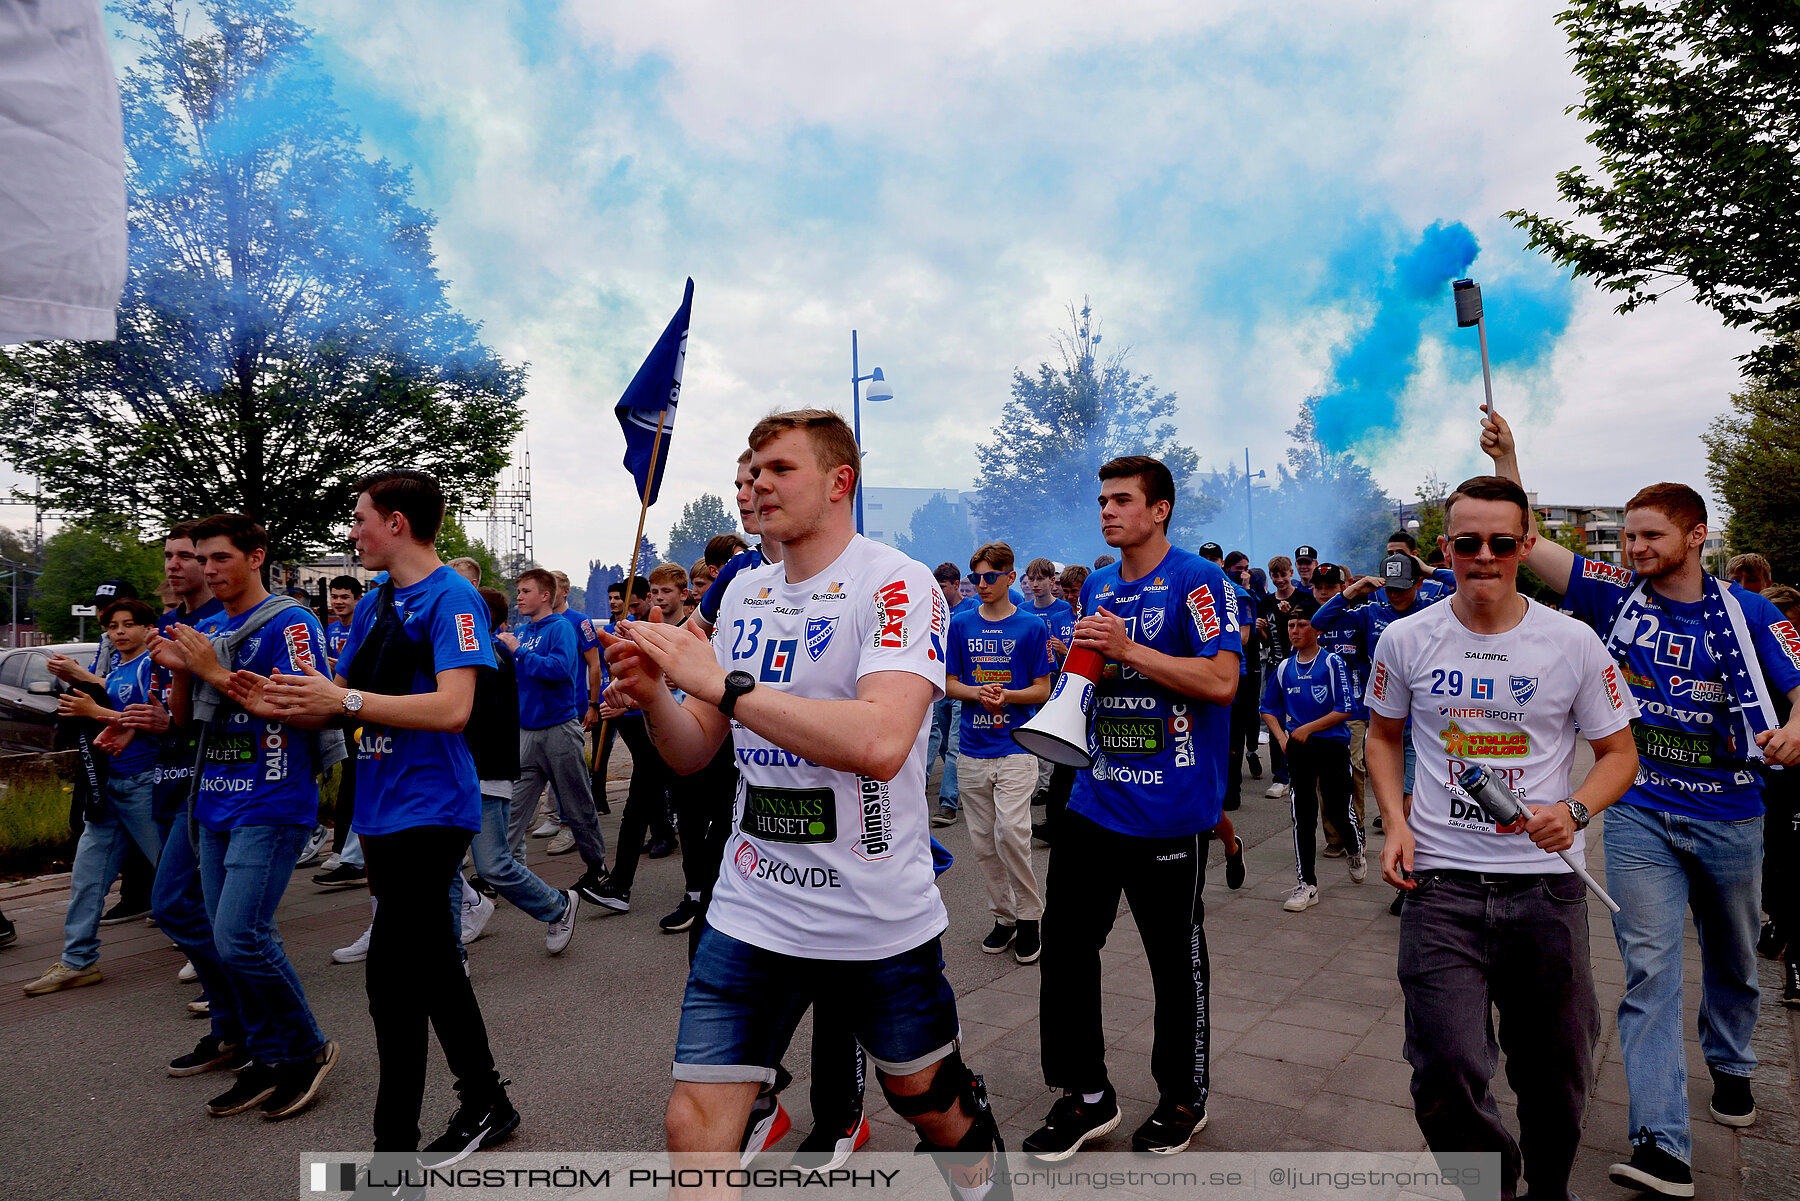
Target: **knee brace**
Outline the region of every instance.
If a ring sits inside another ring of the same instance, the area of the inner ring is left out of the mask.
[[[923,1151],[960,1151],[982,1153],[991,1150],[1003,1150],[1003,1143],[997,1123],[993,1116],[982,1077],[969,1069],[958,1052],[954,1052],[939,1063],[938,1070],[925,1093],[911,1096],[897,1094],[890,1088],[886,1074],[878,1073],[882,1089],[890,1106],[898,1115],[909,1120],[932,1114],[947,1113],[959,1100],[972,1119],[970,1128],[954,1147],[939,1146],[923,1139],[917,1149]]]

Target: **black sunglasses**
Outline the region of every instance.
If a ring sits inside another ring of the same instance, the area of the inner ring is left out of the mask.
[[[1457,555],[1465,557],[1475,557],[1486,543],[1496,558],[1507,558],[1518,552],[1521,540],[1515,536],[1505,535],[1496,535],[1486,539],[1474,534],[1464,534],[1451,539],[1451,547]]]
[[[1004,576],[1012,573],[1008,572],[990,571],[984,572],[971,572],[966,579],[973,585],[992,585]]]

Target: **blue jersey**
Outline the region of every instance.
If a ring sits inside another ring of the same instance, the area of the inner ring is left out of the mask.
[[[578,661],[576,683],[576,702],[578,713],[588,704],[588,677],[585,655],[588,650],[599,648],[598,624],[590,619],[588,615],[572,609],[565,609],[560,615],[570,623],[575,633]]]
[[[381,835],[419,826],[452,825],[476,831],[480,829],[481,796],[472,756],[462,734],[364,725],[357,751],[355,829],[362,834]],[[393,591],[394,605],[409,638],[428,647],[436,673],[462,667],[496,667],[488,632],[489,609],[473,585],[448,567],[440,566],[421,582]],[[378,604],[360,604],[353,616],[351,636],[345,648],[346,663],[351,661],[368,635]],[[416,670],[411,693],[435,692],[436,678]]]
[[[162,738],[155,798],[158,816],[185,810],[191,783],[198,743],[198,728],[191,725],[185,727],[173,726]],[[186,624],[210,638],[221,634],[228,618],[221,601],[209,596],[207,602],[190,613],[180,610],[171,610],[161,615],[157,622],[157,630],[166,638],[173,624]],[[166,708],[171,707],[172,673],[159,667],[154,672],[157,700]]]
[[[988,621],[977,608],[953,616],[949,623],[945,650],[946,672],[972,687],[998,682],[1010,689],[1022,689],[1055,670],[1048,646],[1049,633],[1043,620],[1020,608],[999,621]],[[1011,737],[1011,732],[1036,714],[1036,705],[1008,704],[1000,715],[994,715],[978,702],[962,702],[959,754],[982,760],[1024,753]]]
[[[325,626],[326,651],[331,663],[335,666],[340,658],[344,646],[349,638],[350,630],[350,623],[335,619]]]
[[[1354,621],[1338,621],[1328,630],[1321,628],[1319,615],[1315,613],[1313,623],[1318,633],[1321,648],[1334,654],[1343,660],[1354,692],[1353,707],[1350,711],[1352,721],[1368,721],[1368,712],[1364,699],[1370,661],[1368,644],[1359,623]],[[1322,605],[1318,613],[1325,612]]]
[[[1253,630],[1257,614],[1257,603],[1249,590],[1227,576],[1227,585],[1231,592],[1233,606],[1241,636],[1247,638],[1249,631]],[[1251,655],[1245,653],[1240,655],[1240,676],[1249,675]]]
[[[1297,655],[1283,660],[1265,683],[1260,709],[1262,713],[1275,716],[1287,732],[1336,712],[1354,714],[1358,702],[1346,664],[1337,654],[1320,649],[1310,663],[1301,664]],[[1346,723],[1340,723],[1311,735],[1309,739],[1348,743],[1351,735]]]
[[[1021,611],[1042,621],[1049,636],[1060,639],[1067,648],[1072,642],[1074,625],[1076,620],[1073,608],[1060,599],[1054,599],[1047,607],[1036,608],[1034,599],[1019,607]],[[1052,652],[1053,658],[1061,659]]]
[[[228,699],[220,704],[205,736],[205,755],[196,804],[196,817],[208,830],[219,832],[249,825],[303,825],[311,828],[317,821],[319,797],[316,775],[320,769],[316,734],[278,721],[256,718]],[[313,612],[302,606],[280,611],[239,646],[229,667],[268,676],[277,673],[302,675],[305,667],[321,667],[325,636]],[[223,633],[241,629],[252,613],[276,600],[272,596],[250,611],[227,619]]]
[[[1211,828],[1220,820],[1227,783],[1226,752],[1230,721],[1229,708],[1169,691],[1134,670],[1108,662],[1098,686],[1089,746],[1095,762],[1089,771],[1078,774],[1069,805],[1076,812],[1121,833],[1146,837],[1182,836]],[[1083,584],[1082,611],[1094,615],[1102,607],[1121,618],[1132,641],[1176,657],[1212,657],[1222,652],[1242,653],[1236,613],[1221,569],[1191,553],[1172,547],[1155,569],[1139,579],[1125,582],[1118,563],[1096,570]]]
[[[740,552],[726,563],[704,593],[698,607],[701,616],[708,626],[715,625],[719,608],[729,584],[738,573],[746,569],[762,566],[765,562],[759,547]]]
[[[106,677],[104,689],[113,709],[121,712],[129,705],[149,702],[159,696],[158,677],[164,673],[156,667],[148,654],[140,653],[136,658],[118,665]],[[161,750],[162,738],[143,729],[138,729],[125,749],[112,757],[111,771],[121,776],[136,775],[154,766]]]
[[[579,657],[574,627],[559,615],[548,614],[528,621],[514,632],[520,642],[514,653],[519,689],[521,729],[540,729],[561,724],[576,717],[585,701],[577,702],[577,695],[585,697],[585,685],[577,692],[577,676],[584,674],[584,666]]]
[[[1646,592],[1656,611],[1640,615],[1625,654],[1617,660],[1620,672],[1638,702],[1640,715],[1631,725],[1641,761],[1637,778],[1622,802],[1707,820],[1737,821],[1762,814],[1764,780],[1739,743],[1728,676],[1709,653],[1701,602],[1681,603],[1658,595],[1653,587]],[[1756,657],[1772,692],[1782,695],[1800,684],[1800,637],[1776,607],[1757,594],[1729,585],[1743,610]],[[1626,569],[1576,555],[1563,608],[1594,629],[1606,642],[1639,579]]]

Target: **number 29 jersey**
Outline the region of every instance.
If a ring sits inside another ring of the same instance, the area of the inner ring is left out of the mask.
[[[900,773],[886,782],[818,765],[734,721],[731,732],[740,778],[733,823],[707,920],[722,933],[768,950],[804,958],[872,961],[916,947],[945,930],[949,922],[932,870],[926,798],[927,709]],[[898,551],[857,535],[830,566],[808,580],[789,583],[783,563],[741,570],[721,601],[712,644],[724,670],[748,672],[764,688],[815,699],[853,700],[861,677],[878,672],[905,671],[930,681],[934,701],[944,696],[946,612],[941,591],[927,569]]]
[[[1226,759],[1230,708],[1172,692],[1132,669],[1109,660],[1098,685],[1088,745],[1095,758],[1090,770],[1077,776],[1069,808],[1110,829],[1139,837],[1176,837],[1211,828],[1220,820],[1226,785]],[[1221,569],[1196,555],[1172,547],[1155,569],[1137,580],[1125,581],[1116,562],[1089,575],[1082,592],[1082,613],[1095,614],[1101,607],[1122,619],[1132,641],[1175,657],[1212,657],[1222,652],[1241,653],[1242,643],[1234,603]]]

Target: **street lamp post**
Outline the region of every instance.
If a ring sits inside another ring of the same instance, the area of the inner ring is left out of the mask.
[[[861,386],[865,381],[869,382],[868,399],[873,403],[891,400],[894,394],[880,367],[874,367],[869,375],[860,374],[858,351],[857,331],[852,330],[852,341],[853,430],[859,453],[857,468],[857,489],[854,509],[856,530],[859,535],[864,532],[864,490],[860,417]]]
[[[1266,478],[1266,471],[1256,471],[1253,476],[1250,470],[1250,452],[1246,447],[1245,454],[1246,520],[1246,553],[1254,565],[1255,560],[1252,499],[1253,480]]]

